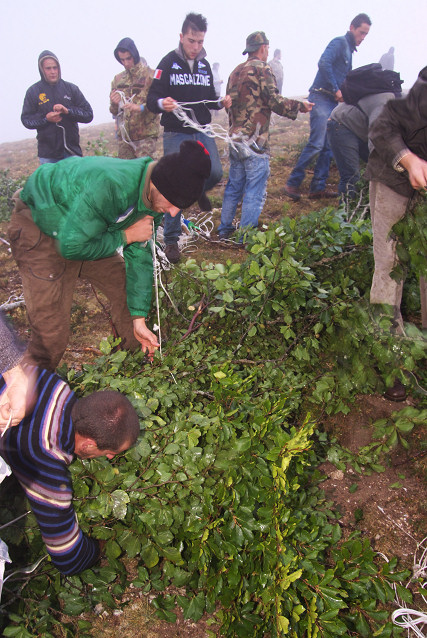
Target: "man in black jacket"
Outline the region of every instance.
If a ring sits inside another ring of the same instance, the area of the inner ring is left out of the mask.
[[[205,57],[206,53],[203,47],[204,39],[207,29],[207,22],[203,15],[191,13],[185,17],[178,47],[166,55],[160,62],[154,73],[154,77],[147,98],[147,107],[154,113],[162,113],[160,122],[164,129],[163,143],[165,155],[176,152],[183,140],[190,139],[202,142],[208,151],[211,159],[211,173],[205,184],[205,192],[214,187],[222,179],[222,166],[214,139],[199,131],[184,124],[174,113],[180,103],[196,125],[208,125],[211,121],[210,109],[216,110],[231,107],[231,99],[228,95],[219,100],[216,95],[211,67]],[[181,233],[181,214],[173,218],[167,213],[164,220],[164,238],[166,246],[166,255],[171,263],[178,263],[180,256],[177,242]],[[211,204],[204,192],[198,203],[202,211],[211,210]]]
[[[93,118],[92,108],[76,85],[61,79],[61,71],[58,59],[51,51],[45,50],[39,56],[38,63],[41,80],[30,87],[27,91],[25,96],[21,118],[23,125],[29,129],[37,129],[38,153],[40,163],[54,163],[67,157],[75,155],[82,156],[82,151],[79,144],[79,135],[78,122],[87,123],[91,122]]]

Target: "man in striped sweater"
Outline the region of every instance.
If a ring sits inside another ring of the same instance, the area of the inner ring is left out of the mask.
[[[11,468],[24,490],[37,520],[44,541],[53,563],[65,575],[76,574],[90,567],[98,561],[100,554],[99,542],[84,535],[79,526],[72,502],[72,484],[68,466],[75,455],[80,458],[94,458],[106,455],[109,459],[126,450],[135,443],[140,431],[138,416],[128,399],[119,393],[111,391],[96,392],[79,400],[64,381],[56,375],[45,370],[36,369],[36,392],[37,400],[33,411],[16,426],[6,430],[0,440],[0,454]],[[0,375],[0,399],[7,386]]]

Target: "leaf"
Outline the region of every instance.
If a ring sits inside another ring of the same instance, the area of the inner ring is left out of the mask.
[[[203,594],[204,593],[200,593],[191,599],[189,604],[187,608],[184,613],[184,619],[191,619],[196,622],[202,617],[204,612],[205,606],[205,598]]]
[[[128,494],[122,490],[115,490],[111,495],[113,502],[113,514],[116,518],[120,519],[124,519],[126,515],[127,511],[127,505],[130,501]]]
[[[289,629],[289,621],[286,617],[279,615],[278,618],[277,618],[280,630],[285,634],[287,634]]]
[[[156,550],[152,544],[150,546],[141,551],[141,557],[143,561],[147,568],[152,569],[159,561],[159,556]]]
[[[177,618],[176,614],[173,612],[163,609],[159,609],[157,610],[156,611],[156,615],[159,619],[164,620],[171,623],[175,623]]]

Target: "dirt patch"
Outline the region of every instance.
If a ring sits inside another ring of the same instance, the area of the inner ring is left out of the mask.
[[[413,431],[410,436],[410,447],[407,452],[401,447],[396,448],[384,461],[386,471],[360,474],[350,467],[343,471],[328,462],[318,468],[327,476],[323,484],[326,493],[341,513],[340,523],[347,532],[358,529],[371,540],[373,548],[389,557],[397,556],[405,567],[410,567],[418,543],[426,535],[427,509],[427,488],[425,478],[427,474],[427,454],[421,443],[426,440],[427,426]],[[337,415],[328,419],[324,427],[336,437],[340,445],[357,455],[358,450],[372,441],[373,433],[373,424],[376,420],[388,418],[395,412],[412,404],[411,399],[399,404],[391,402],[380,396],[373,395],[360,397],[351,412],[346,415]]]

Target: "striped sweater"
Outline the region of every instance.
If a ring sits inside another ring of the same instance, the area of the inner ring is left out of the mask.
[[[99,546],[97,542],[84,535],[79,526],[72,502],[72,486],[71,477],[67,467],[73,459],[74,447],[74,431],[71,416],[71,411],[77,399],[67,384],[56,375],[40,369],[37,381],[37,403],[32,414],[24,418],[18,426],[10,428],[0,440],[0,454],[9,465],[22,486],[26,494],[37,520],[44,542],[54,564],[63,574],[76,574],[93,565],[99,559]],[[5,385],[3,379],[0,375],[0,394],[4,391]]]

